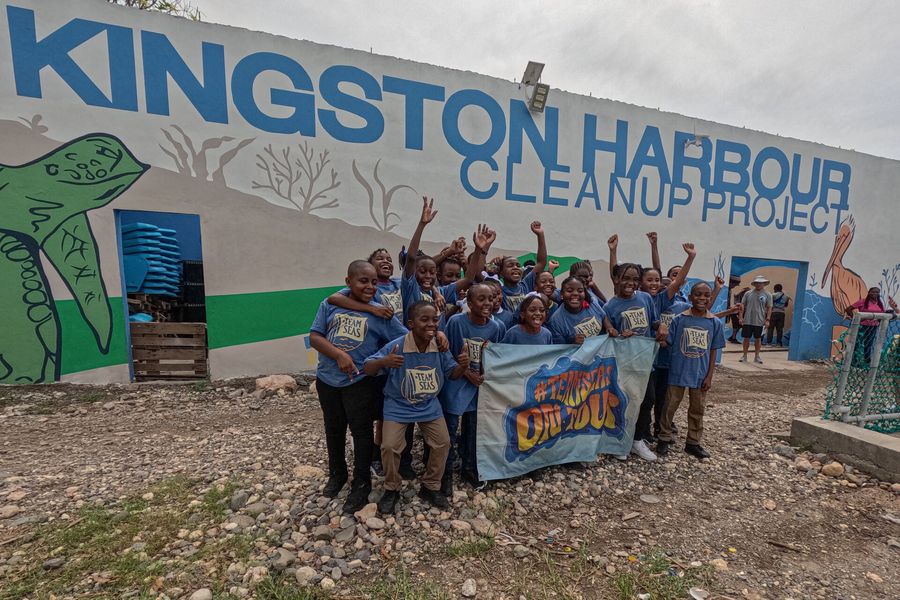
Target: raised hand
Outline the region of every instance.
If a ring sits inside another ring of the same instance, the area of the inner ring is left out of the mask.
[[[560,264],[558,260],[550,259],[548,263],[548,269],[551,273],[555,272],[555,270],[559,268]]]
[[[608,238],[607,242],[609,249],[614,251],[617,249],[618,241],[618,236],[619,235],[615,234]]]
[[[543,235],[544,231],[542,225],[540,221],[533,221],[530,226],[532,232],[536,235]]]
[[[468,344],[464,344],[462,351],[456,358],[458,364],[463,367],[468,368],[470,364]]]
[[[466,241],[464,237],[460,237],[451,242],[449,250],[450,255],[456,255],[465,254],[466,248]]]
[[[725,282],[723,278],[719,276],[715,276],[715,282],[716,286],[720,287],[724,287]]]
[[[473,241],[476,247],[481,251],[486,253],[496,238],[496,232],[492,230],[485,224],[479,224],[477,229],[473,236]]]
[[[651,245],[656,245],[658,240],[658,236],[657,232],[653,231],[645,234],[647,238]]]
[[[687,255],[692,257],[697,255],[696,254],[695,245],[692,243],[683,243],[682,246]]]
[[[399,368],[403,366],[404,362],[404,357],[400,353],[400,346],[396,344],[389,354],[383,359],[384,367],[387,368]]]
[[[433,198],[430,199],[423,195],[423,205],[422,212],[420,218],[420,223],[424,224],[428,224],[433,221],[439,211],[433,209],[434,202]]]

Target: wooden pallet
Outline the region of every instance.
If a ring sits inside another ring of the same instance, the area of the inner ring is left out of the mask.
[[[206,323],[141,323],[135,322],[130,324],[133,367],[135,381],[164,380],[204,379],[208,377],[208,361],[206,327]]]

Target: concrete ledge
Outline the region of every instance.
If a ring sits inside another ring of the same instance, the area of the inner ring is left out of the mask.
[[[884,481],[900,482],[900,438],[895,437],[837,421],[824,420],[818,416],[793,419],[791,430],[791,444],[795,446],[810,446],[816,451],[834,455],[841,461],[867,472]]]

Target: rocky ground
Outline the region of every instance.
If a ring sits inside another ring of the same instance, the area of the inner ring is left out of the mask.
[[[417,501],[412,482],[397,515],[376,515],[373,504],[352,518],[338,513],[340,502],[319,497],[325,466],[320,413],[314,393],[304,385],[293,394],[259,397],[252,380],[181,386],[56,386],[0,389],[0,598],[326,598],[654,598],[900,598],[897,563],[900,552],[900,485],[890,485],[781,441],[793,417],[821,413],[827,374],[824,368],[787,374],[739,374],[720,369],[707,411],[706,445],[714,457],[701,463],[679,451],[656,463],[601,458],[596,464],[548,469],[538,475],[494,484],[481,493],[458,484],[451,511],[430,510]]]

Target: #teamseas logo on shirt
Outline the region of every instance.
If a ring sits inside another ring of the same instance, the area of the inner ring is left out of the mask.
[[[437,374],[435,368],[427,366],[420,366],[406,369],[405,377],[401,385],[401,393],[406,400],[412,404],[416,404],[433,397],[437,394],[439,390]]]
[[[646,311],[641,307],[633,308],[622,312],[621,316],[625,325],[625,329],[629,329],[633,331],[646,330],[649,326],[649,324]]]
[[[401,292],[398,290],[394,292],[382,292],[380,297],[383,304],[390,307],[395,313],[400,313],[402,310],[402,297]]]
[[[350,351],[360,346],[365,339],[367,332],[368,322],[366,318],[356,313],[338,313],[333,316],[328,333],[328,340],[337,348],[344,351]]]
[[[706,329],[687,327],[683,331],[680,347],[681,353],[688,358],[701,358],[709,348],[709,333]]]
[[[485,340],[481,338],[464,338],[464,343],[468,348],[468,354],[470,365],[470,369],[475,370],[479,370],[481,362],[483,347]]]
[[[585,338],[590,337],[599,336],[602,330],[602,326],[598,320],[593,315],[589,318],[582,321],[574,326],[574,331],[578,334],[582,334]]]
[[[672,313],[662,313],[660,316],[660,323],[668,328],[671,324],[673,320],[675,315]]]
[[[507,304],[509,310],[514,312],[518,309],[519,305],[523,302],[526,296],[523,294],[517,294],[515,295],[506,295],[505,300]]]

